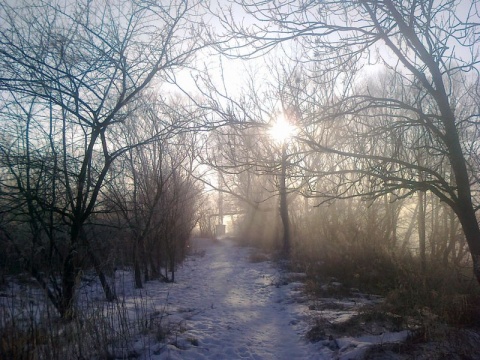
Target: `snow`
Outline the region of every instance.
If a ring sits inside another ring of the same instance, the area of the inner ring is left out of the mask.
[[[192,253],[177,270],[175,283],[152,281],[146,283],[143,289],[135,289],[131,272],[127,270],[116,270],[116,289],[119,300],[118,304],[104,302],[101,288],[96,281],[85,281],[79,292],[78,304],[81,310],[119,330],[128,328],[128,339],[109,345],[111,357],[120,359],[133,358],[148,360],[179,359],[273,359],[277,360],[288,359],[362,359],[371,345],[405,341],[410,334],[406,331],[395,333],[371,334],[355,337],[328,338],[314,343],[307,340],[305,336],[319,316],[330,324],[336,324],[348,321],[363,304],[379,302],[377,298],[372,299],[359,293],[358,297],[345,299],[322,298],[312,299],[304,294],[302,280],[306,274],[284,272],[272,261],[251,262],[252,254],[259,251],[252,248],[239,246],[230,238],[220,240],[192,239]],[[13,304],[15,295],[11,293],[7,301]],[[266,255],[254,258],[267,259]]]
[[[151,359],[320,359],[314,345],[304,341],[297,325],[304,322],[305,313],[299,307],[289,303],[291,293],[295,293],[295,288],[298,284],[292,283],[287,286],[279,286],[280,274],[269,262],[253,263],[248,261],[250,249],[236,246],[228,238],[216,243],[199,238],[194,244],[201,256],[193,256],[188,258],[178,272],[176,282],[162,287],[154,283],[147,284],[148,297],[158,299],[160,305],[166,302],[169,322],[173,324],[183,323],[184,329],[176,344],[181,346],[167,346],[158,356],[152,355]],[[197,346],[190,344],[194,338]]]
[[[120,290],[127,301],[138,291],[163,315],[162,323],[174,329],[165,339],[162,345],[156,344],[142,351],[142,359],[317,359],[361,359],[370,345],[388,342],[404,341],[409,334],[405,332],[355,338],[346,337],[334,340],[334,346],[326,346],[325,342],[311,343],[304,336],[312,324],[315,312],[309,309],[309,303],[302,298],[303,283],[296,281],[287,283],[286,278],[302,278],[303,274],[284,274],[271,261],[257,262],[248,261],[253,249],[238,246],[229,238],[221,240],[193,239],[194,250],[177,272],[175,283],[167,284],[149,281],[142,290],[134,290],[127,286]],[[353,311],[328,311],[328,317],[335,322],[347,321]]]
[[[339,355],[335,359],[343,360],[354,359],[362,359],[368,349],[374,344],[397,343],[406,341],[411,332],[405,330],[404,331],[392,333],[387,333],[379,335],[368,335],[362,336],[356,339],[347,337],[336,340],[336,343],[339,348]]]

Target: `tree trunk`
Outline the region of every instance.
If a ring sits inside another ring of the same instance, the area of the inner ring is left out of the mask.
[[[384,197],[385,215],[386,213],[385,226],[385,236],[389,243],[389,247],[392,251],[396,251],[397,241],[397,210],[398,202],[391,202],[388,194],[385,194]]]
[[[82,227],[81,223],[76,222],[70,226],[70,244],[67,255],[63,263],[62,284],[62,291],[59,311],[62,318],[69,320],[73,319],[74,315],[74,303],[76,292],[76,281],[80,271],[77,246]]]
[[[447,224],[447,230],[445,233],[447,234],[446,245],[443,255],[443,264],[446,266],[449,262],[450,253],[454,263],[455,263],[456,255],[455,247],[456,245],[456,236],[458,228],[456,221],[456,215],[451,208],[446,208],[445,206],[444,210],[445,216],[445,221]]]
[[[286,181],[286,170],[287,162],[286,145],[285,142],[282,146],[282,159],[281,166],[280,189],[280,214],[283,226],[283,244],[282,252],[285,257],[288,258],[290,254],[290,226],[288,212],[287,194]]]
[[[411,221],[410,222],[404,237],[400,252],[402,255],[406,253],[410,240],[412,233],[413,235],[414,228],[418,215],[418,201],[417,204],[414,210]]]
[[[106,278],[105,273],[102,269],[100,263],[98,259],[91,249],[89,245],[87,245],[88,247],[88,253],[91,260],[93,264],[98,277],[100,281],[106,297],[106,300],[110,302],[116,300],[115,290],[111,287]],[[115,273],[114,276],[115,278]]]
[[[425,214],[425,192],[419,190],[418,195],[418,224],[419,246],[421,266],[422,273],[425,274],[426,272],[426,237]]]
[[[480,284],[480,228],[476,217],[475,210],[472,201],[470,183],[466,162],[463,153],[455,123],[455,118],[449,107],[441,113],[449,114],[444,122],[446,129],[446,145],[448,145],[450,161],[455,178],[455,182],[457,187],[457,195],[453,206],[463,230],[473,262],[473,271],[479,284]]]
[[[429,200],[431,203],[431,217],[430,215],[431,230],[429,235],[430,255],[430,259],[434,260],[437,256],[439,244],[440,243],[439,236],[439,230],[440,222],[438,218],[439,216],[439,210],[440,206],[438,201],[436,197],[430,195]],[[424,202],[427,203],[427,198]]]
[[[110,302],[116,300],[115,289],[115,284],[113,290],[108,282],[104,271],[103,270],[100,262],[93,250],[91,245],[84,231],[80,230],[79,232],[81,241],[82,239],[82,244],[86,247],[88,255],[94,267],[96,273],[99,279],[105,294],[106,300]],[[114,277],[115,280],[115,274]]]
[[[472,200],[471,188],[469,174],[461,142],[459,136],[456,120],[454,112],[450,105],[448,93],[443,82],[443,75],[436,66],[435,62],[431,61],[428,65],[432,76],[433,81],[436,86],[436,92],[432,94],[435,98],[440,110],[444,127],[444,140],[447,147],[450,164],[454,175],[454,181],[457,189],[455,198],[451,204],[459,219],[469,248],[473,263],[473,271],[480,285],[480,228],[476,216]]]
[[[134,270],[135,288],[139,289],[143,288],[142,278],[142,274],[140,266],[140,248],[139,250],[140,245],[138,239],[134,239],[134,250],[133,248],[134,256]]]
[[[176,260],[175,251],[174,249],[172,255],[171,253],[170,265],[171,281],[172,283],[175,282],[175,264]]]
[[[480,284],[480,229],[474,212],[473,205],[470,209],[462,206],[457,214],[463,230],[471,255],[473,263],[473,271],[479,284]]]
[[[59,311],[62,318],[69,320],[73,319],[74,315],[73,306],[74,306],[75,288],[75,281],[79,271],[75,266],[75,259],[77,252],[75,247],[71,245],[63,264],[62,285],[62,292]]]

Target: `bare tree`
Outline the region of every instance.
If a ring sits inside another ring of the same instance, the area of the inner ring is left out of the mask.
[[[76,285],[82,262],[79,249],[86,244],[82,241],[83,226],[97,210],[97,202],[106,177],[114,160],[127,151],[152,139],[146,137],[133,144],[120,144],[110,141],[121,133],[125,119],[135,115],[135,107],[126,107],[157,78],[169,76],[171,72],[186,65],[198,49],[204,46],[199,40],[198,28],[189,16],[196,13],[196,4],[181,0],[166,4],[117,0],[112,2],[88,1],[59,3],[46,0],[32,4],[25,2],[5,2],[0,5],[0,87],[3,103],[2,116],[17,122],[16,130],[11,137],[2,139],[1,150],[3,165],[10,176],[2,179],[2,185],[12,190],[8,194],[9,199],[15,198],[9,211],[16,211],[24,204],[21,217],[31,228],[28,236],[32,253],[43,251],[43,244],[38,238],[46,234],[60,263],[61,285],[57,287],[55,278],[47,285],[32,257],[20,251],[28,261],[28,268],[48,293],[62,317],[72,317]],[[15,229],[3,228],[4,232],[15,242]],[[3,123],[2,131],[9,128],[7,123]]]
[[[288,207],[306,186],[305,165],[305,152],[299,148],[299,142],[293,141],[294,133],[282,134],[283,140],[276,139],[272,133],[279,118],[286,118],[292,132],[300,122],[300,104],[294,102],[301,97],[290,96],[297,93],[302,87],[297,66],[292,69],[286,64],[277,61],[267,69],[274,78],[261,82],[255,69],[246,72],[246,87],[243,93],[231,95],[228,90],[228,84],[217,85],[208,74],[198,80],[199,88],[204,96],[202,106],[209,109],[214,114],[217,124],[222,124],[213,134],[205,150],[204,163],[218,172],[218,180],[221,185],[215,189],[236,199],[238,208],[242,213],[245,230],[257,222],[261,230],[257,228],[256,233],[249,233],[248,238],[270,238],[272,234],[265,235],[267,227],[260,225],[265,223],[267,217],[271,217],[268,221],[276,232],[277,225],[281,225],[281,248],[285,257],[289,256],[292,238],[291,222]],[[273,217],[268,212],[274,212]]]
[[[286,2],[282,3],[266,1],[260,4],[248,1],[233,2],[254,17],[255,25],[247,27],[248,22],[238,23],[225,11],[220,18],[228,31],[220,49],[231,56],[257,55],[294,38],[303,48],[303,60],[312,63],[312,78],[321,79],[323,74],[337,73],[330,89],[332,95],[313,105],[317,107],[303,123],[305,129],[317,129],[302,133],[303,141],[315,152],[320,152],[334,157],[343,165],[334,172],[344,186],[356,187],[362,193],[377,196],[400,189],[430,191],[451,207],[460,221],[472,256],[474,273],[480,283],[480,230],[476,216],[478,205],[475,169],[477,156],[472,150],[477,148],[478,118],[475,108],[478,103],[478,29],[480,25],[478,3],[449,0],[441,1],[398,1],[394,0],[372,1],[357,1]],[[359,90],[355,83],[359,76],[368,76],[368,72],[360,71],[361,65],[379,65],[392,74],[387,89],[396,89],[388,93],[371,93],[368,88]],[[414,153],[420,143],[429,154],[429,163],[419,163]],[[442,174],[446,160],[453,175],[453,184]],[[375,121],[386,116],[389,121],[381,126]],[[363,145],[367,137],[378,141]]]
[[[178,101],[170,101],[171,105],[159,100],[158,94],[152,93],[142,99],[141,111],[136,118],[127,121],[126,131],[117,141],[129,144],[132,148],[119,158],[117,174],[109,183],[106,195],[110,207],[119,217],[119,222],[125,224],[131,236],[135,287],[142,288],[142,272],[146,281],[161,274],[157,267],[158,262],[167,262],[167,255],[172,254],[173,262],[170,266],[173,273],[177,260],[175,251],[162,251],[168,247],[175,250],[178,242],[188,239],[192,221],[195,226],[197,200],[199,193],[197,185],[192,182],[184,188],[183,183],[192,180],[193,164],[196,157],[196,133],[182,132],[189,127],[188,122],[194,121],[196,114],[188,113],[188,106]],[[159,236],[160,231],[175,221],[177,226],[167,231],[169,236]],[[156,139],[140,147],[133,147],[145,137]],[[165,126],[170,127],[172,131],[159,138]],[[154,263],[148,254],[154,254],[157,259]],[[174,108],[186,111],[172,112]],[[183,203],[185,196],[190,202]]]

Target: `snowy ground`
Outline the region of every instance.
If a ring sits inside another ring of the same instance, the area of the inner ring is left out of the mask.
[[[361,359],[371,345],[403,341],[409,336],[407,331],[394,332],[384,329],[377,329],[357,332],[350,337],[331,331],[333,325],[344,324],[357,314],[360,307],[376,300],[359,293],[354,297],[311,299],[305,294],[301,280],[304,274],[283,273],[275,263],[263,259],[256,249],[237,246],[232,239],[223,239],[215,242],[207,239],[193,239],[191,253],[178,269],[175,284],[152,281],[146,283],[144,289],[134,289],[131,271],[116,271],[118,303],[108,303],[103,300],[102,290],[93,276],[80,287],[78,303],[86,321],[76,324],[87,336],[83,335],[83,352],[99,356],[87,355],[90,359],[126,359],[133,358],[146,360],[177,359],[273,359],[277,360],[310,359]],[[27,284],[19,286],[13,282],[9,289],[0,293],[0,309],[4,320],[15,318],[40,319],[47,302],[43,300],[39,289]],[[307,341],[306,334],[312,327],[317,331],[314,342]],[[60,322],[59,330],[50,329],[50,333],[75,332],[74,328],[64,330]],[[325,285],[334,287],[342,284],[333,283]],[[46,319],[48,324],[59,324]]]
[[[188,259],[178,273],[177,282],[166,287],[157,289],[156,293],[159,298],[165,299],[168,293],[168,311],[171,323],[183,322],[184,331],[181,335],[180,348],[173,345],[167,347],[157,358],[184,359],[319,359],[314,346],[302,340],[302,328],[298,326],[305,315],[300,307],[288,303],[296,285],[278,286],[279,274],[268,262],[256,263],[248,262],[249,249],[234,246],[230,240],[224,240],[214,245],[208,240],[198,240],[194,245],[197,252],[204,256],[193,256]],[[150,288],[148,296],[154,296]],[[193,341],[197,346],[191,345]]]
[[[232,240],[226,239],[215,242],[197,238],[191,245],[195,247],[194,254],[188,258],[177,272],[176,283],[166,284],[155,282],[147,283],[143,292],[150,302],[155,302],[157,309],[161,308],[162,323],[173,329],[166,337],[164,343],[158,343],[141,352],[144,359],[355,359],[360,358],[370,344],[401,340],[408,336],[405,332],[355,338],[330,339],[322,342],[312,343],[305,340],[305,334],[311,326],[315,311],[303,295],[301,282],[286,282],[287,274],[283,274],[269,261],[252,263],[249,258],[253,249],[236,246]],[[324,312],[333,322],[347,319],[351,311],[339,310]],[[129,295],[125,294],[127,302]]]

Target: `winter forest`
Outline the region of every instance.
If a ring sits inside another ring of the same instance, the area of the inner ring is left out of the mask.
[[[27,0],[3,0],[0,9],[0,359],[480,359],[480,85],[480,2],[461,0]]]

